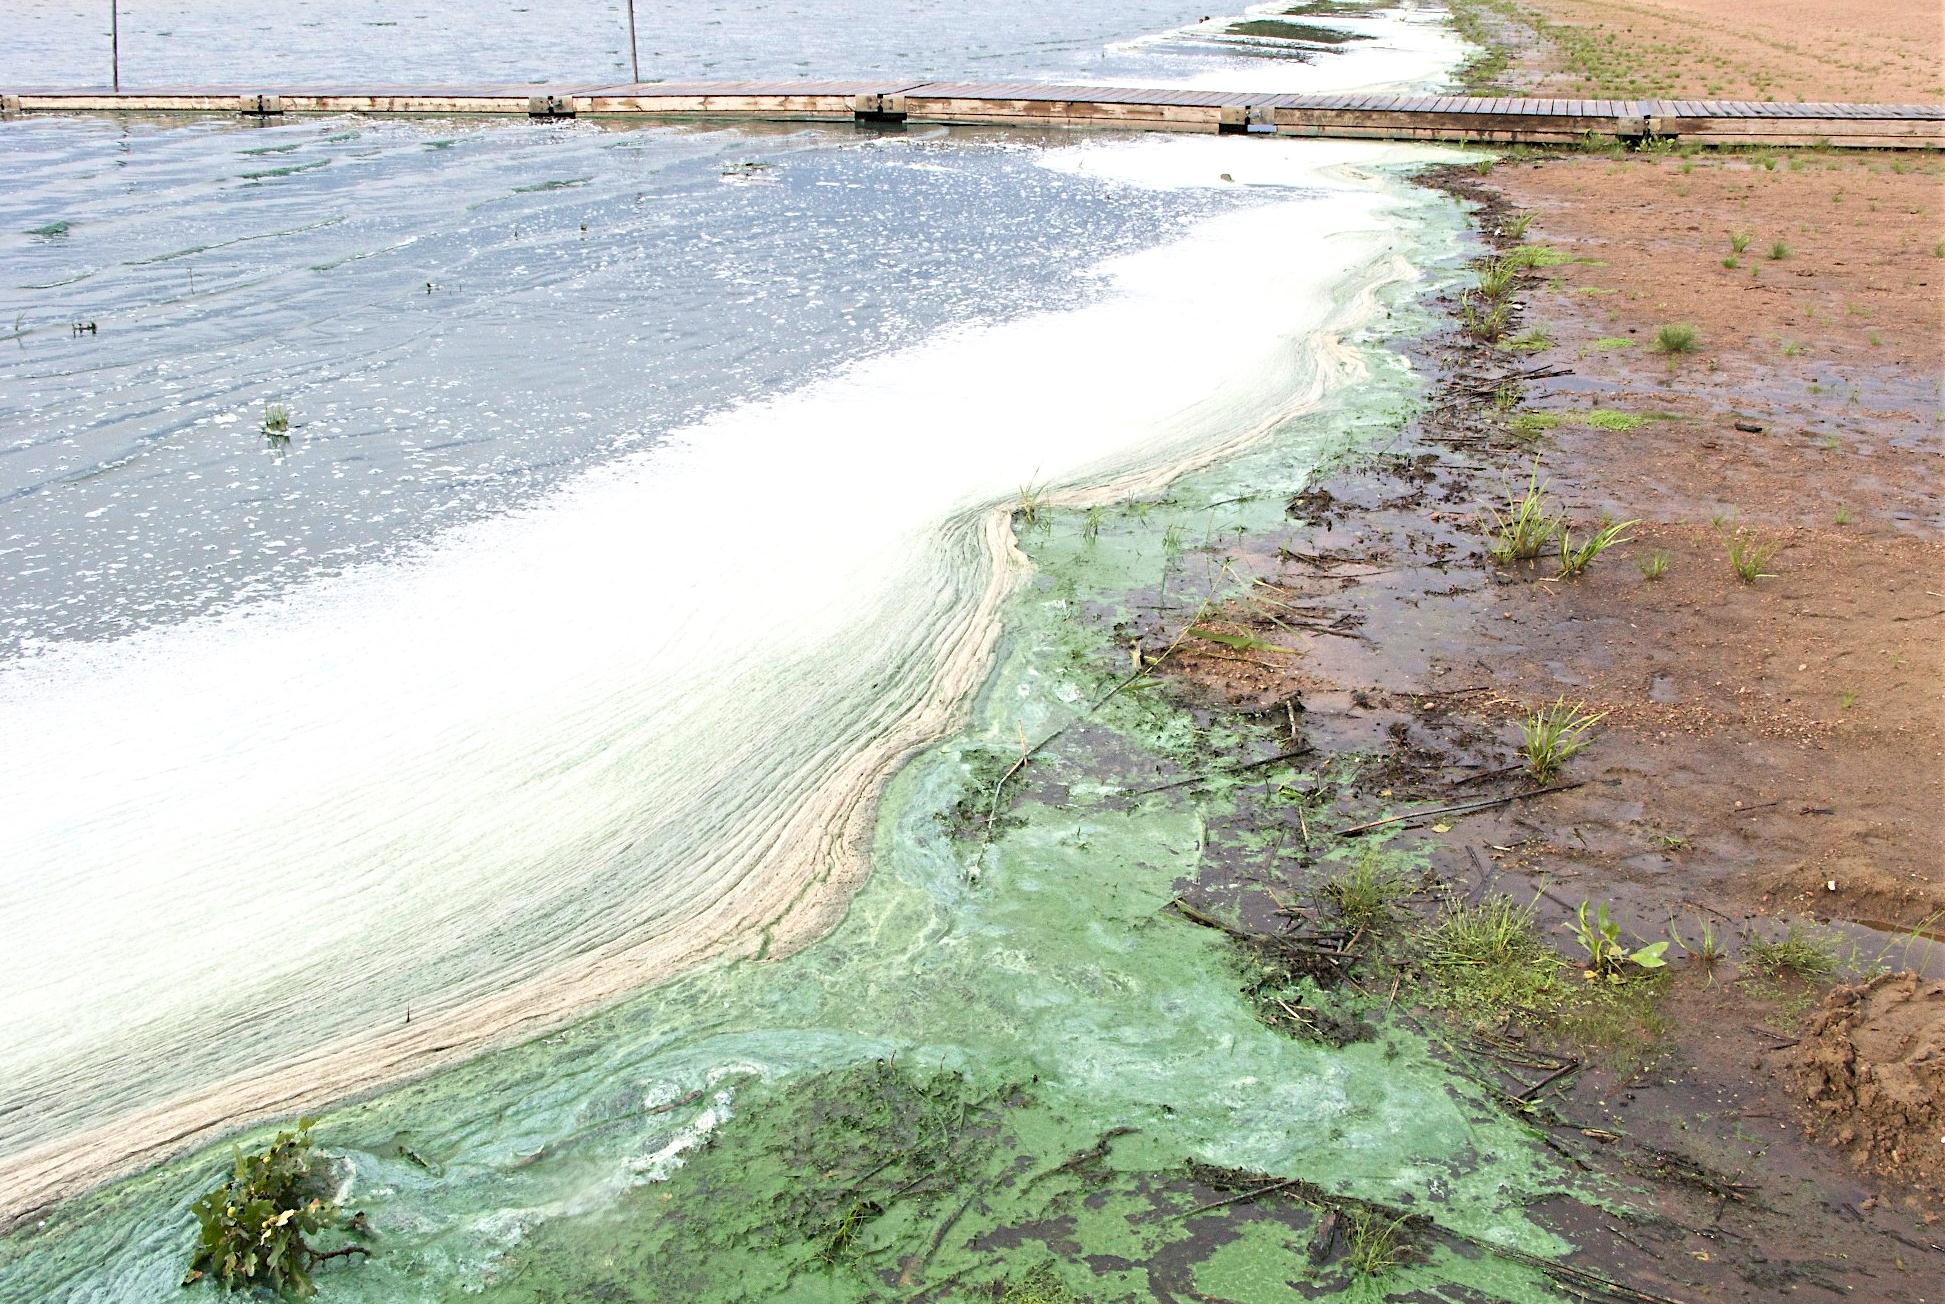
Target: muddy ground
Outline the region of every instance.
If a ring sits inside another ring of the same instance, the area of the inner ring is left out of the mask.
[[[1340,832],[1358,818],[1510,799],[1503,804],[1400,821],[1432,868],[1413,905],[1420,917],[1500,891],[1535,903],[1541,928],[1571,954],[1564,926],[1580,902],[1609,902],[1635,944],[1673,937],[1666,971],[1638,975],[1639,997],[1599,1022],[1507,1018],[1444,1025],[1468,1071],[1490,1075],[1577,1163],[1652,1192],[1647,1210],[1590,1222],[1563,1199],[1557,1214],[1600,1272],[1669,1297],[1932,1299],[1945,1264],[1945,1069],[1937,1044],[1945,987],[1869,975],[1910,966],[1937,974],[1945,819],[1939,653],[1945,610],[1939,467],[1939,297],[1927,282],[1945,269],[1915,234],[1938,226],[1938,161],[1810,155],[1772,171],[1758,158],[1599,154],[1428,177],[1478,208],[1483,256],[1539,245],[1501,340],[1486,344],[1453,322],[1418,361],[1440,378],[1426,413],[1393,447],[1336,468],[1290,504],[1290,528],[1209,559],[1260,579],[1247,599],[1193,612],[1182,605],[1126,628],[1184,697],[1210,712],[1256,714],[1319,755],[1367,759],[1322,819]],[[1556,555],[1502,566],[1488,556],[1490,509],[1523,491],[1535,468],[1579,538],[1605,516],[1639,523],[1580,577],[1561,579]],[[1288,909],[1292,883],[1264,883],[1241,861],[1186,888],[1192,906],[1270,934],[1306,927],[1316,911]],[[1547,784],[1530,777],[1517,750],[1520,717],[1561,697],[1605,714],[1588,748]],[[1726,269],[1730,231],[1789,241],[1788,256]],[[1778,545],[1760,579],[1740,580],[1726,556],[1735,536]],[[1658,354],[1649,341],[1669,321],[1696,328],[1692,353]],[[1795,935],[1824,957],[1798,969],[1761,948]],[[1306,816],[1264,803],[1292,848],[1310,841]],[[1856,222],[1837,194],[1892,217]]]

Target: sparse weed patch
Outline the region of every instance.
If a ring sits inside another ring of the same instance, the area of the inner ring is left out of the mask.
[[[1644,579],[1651,582],[1660,580],[1668,571],[1671,558],[1666,550],[1656,550],[1637,559],[1637,567]]]
[[[262,425],[262,431],[267,437],[287,437],[291,426],[291,415],[288,408],[281,404],[267,404],[265,409]]]
[[[1507,341],[1506,347],[1513,351],[1524,352],[1535,352],[1542,351],[1552,346],[1553,340],[1549,332],[1544,327],[1535,327]]]
[[[1766,256],[1773,261],[1780,261],[1788,259],[1792,252],[1791,248],[1785,241],[1777,240],[1770,247]]]

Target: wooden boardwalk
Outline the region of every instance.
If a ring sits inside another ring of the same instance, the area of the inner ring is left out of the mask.
[[[238,113],[261,117],[311,113],[442,115],[484,114],[558,118],[701,118],[1061,126],[1498,143],[1574,141],[1590,133],[1631,139],[1666,138],[1713,144],[1837,145],[1904,148],[1945,148],[1945,105],[1918,105],[1668,100],[1592,100],[1382,95],[1303,95],[1024,82],[907,82],[878,80],[465,86],[161,87],[142,90],[24,89],[0,93],[0,112]]]

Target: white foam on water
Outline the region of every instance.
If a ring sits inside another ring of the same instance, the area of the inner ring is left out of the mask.
[[[186,1134],[398,1075],[630,989],[761,919],[800,909],[828,867],[785,833],[821,801],[857,805],[902,751],[947,727],[937,703],[975,685],[994,610],[992,522],[1026,483],[1076,486],[1171,472],[1276,422],[1338,380],[1329,332],[1359,312],[1395,238],[1392,193],[1362,170],[1431,152],[1351,141],[1298,145],[1213,137],[1088,144],[1048,153],[1047,165],[1143,185],[1252,184],[1285,188],[1282,198],[1208,220],[1174,243],[1102,264],[1099,302],[921,340],[785,395],[725,412],[517,512],[456,531],[417,559],[363,569],[229,615],[51,651],[0,672],[0,900],[0,1074],[18,1111],[0,1125],[0,1156],[40,1147],[20,1199],[90,1179],[131,1156],[137,1111],[195,1098],[168,1122]],[[841,792],[830,778],[874,746],[883,752]],[[85,1167],[65,1149],[84,1130],[93,1139]]]
[[[1328,47],[1308,46],[1309,58],[1239,56],[1231,63],[1180,77],[1155,79],[1155,83],[1207,91],[1236,91],[1281,94],[1362,92],[1375,93],[1445,90],[1453,69],[1461,65],[1472,47],[1450,27],[1448,11],[1441,5],[1410,3],[1368,15],[1285,13],[1291,6],[1280,1],[1246,8],[1243,18],[1280,18],[1352,32],[1366,38]],[[1235,18],[1222,16],[1163,33],[1148,34],[1109,48],[1116,53],[1129,53],[1190,38],[1245,46],[1249,40],[1226,35]],[[1268,52],[1293,43],[1263,39],[1259,44]]]

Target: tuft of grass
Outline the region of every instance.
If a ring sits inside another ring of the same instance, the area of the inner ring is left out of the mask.
[[[1034,529],[1048,522],[1048,506],[1044,490],[1029,483],[1020,488],[1013,514],[1022,529]]]
[[[1553,340],[1549,332],[1544,327],[1534,327],[1506,342],[1506,348],[1521,352],[1535,352],[1542,351],[1552,346]]]
[[[1516,241],[1523,240],[1534,219],[1534,213],[1523,213],[1508,222],[1505,230],[1509,239]]]
[[[1644,414],[1624,412],[1618,410],[1597,408],[1589,411],[1581,419],[1582,424],[1595,429],[1610,431],[1626,431],[1635,429],[1647,423],[1650,417]]]
[[[1834,976],[1839,968],[1835,949],[1827,940],[1811,935],[1799,921],[1792,921],[1784,937],[1773,941],[1747,940],[1742,948],[1745,966],[1772,977],[1786,974],[1809,982],[1822,982]]]
[[[1616,544],[1628,541],[1627,530],[1639,523],[1636,519],[1622,522],[1609,522],[1604,520],[1591,536],[1577,547],[1572,543],[1570,528],[1563,522],[1559,535],[1561,573],[1562,577],[1579,577],[1599,555]]]
[[[1699,334],[1691,324],[1663,324],[1656,329],[1652,347],[1658,352],[1669,355],[1685,354],[1695,351]]]
[[[1840,709],[1847,711],[1853,710],[1859,699],[1859,694],[1854,690],[1842,690],[1839,695]]]
[[[1791,340],[1786,340],[1781,343],[1780,348],[1782,355],[1787,358],[1794,358],[1800,356],[1804,351],[1803,345],[1799,342]]]
[[[1731,249],[1734,254],[1739,255],[1747,251],[1753,236],[1749,233],[1730,233],[1729,240]]]
[[[291,424],[291,415],[289,409],[283,404],[267,404],[265,408],[262,429],[264,435],[272,437],[287,437]]]
[[[1347,1212],[1346,1243],[1347,1249],[1346,1266],[1353,1276],[1367,1278],[1380,1278],[1406,1261],[1406,1248],[1401,1234],[1407,1224],[1407,1216],[1392,1218],[1374,1210],[1350,1207]]]
[[[1568,705],[1562,696],[1552,705],[1538,709],[1522,720],[1520,753],[1525,757],[1527,771],[1537,782],[1546,783],[1556,775],[1565,762],[1585,748],[1591,740],[1588,733],[1604,718],[1607,712],[1589,713],[1584,702]]]
[[[1763,540],[1748,532],[1739,529],[1726,537],[1727,557],[1733,573],[1743,583],[1752,583],[1761,578],[1774,576],[1764,569],[1781,546],[1775,540]]]
[[[1766,256],[1773,261],[1781,261],[1790,257],[1792,252],[1790,247],[1785,241],[1777,240],[1770,247]]]
[[[1494,343],[1503,336],[1511,320],[1511,304],[1502,300],[1482,308],[1470,290],[1461,296],[1459,317],[1462,328],[1475,338],[1487,343]]]
[[[1723,257],[1721,265],[1726,269],[1734,270],[1740,266],[1739,259],[1733,255]]]
[[[1612,351],[1637,346],[1637,341],[1624,337],[1602,337],[1592,341],[1592,348],[1603,351]]]
[[[1548,508],[1545,484],[1539,480],[1536,468],[1525,492],[1508,503],[1504,510],[1489,507],[1494,534],[1488,545],[1488,556],[1500,564],[1537,558],[1560,532],[1561,522]]]
[[[1494,893],[1475,905],[1455,901],[1418,934],[1426,1003],[1481,1020],[1494,1021],[1512,1012],[1552,1008],[1562,996],[1561,957],[1542,939],[1531,906],[1521,906],[1505,895]]]
[[[1399,867],[1376,846],[1365,848],[1351,866],[1325,881],[1320,894],[1332,905],[1348,927],[1355,932],[1382,933],[1397,921],[1397,902],[1416,889],[1415,877]]]
[[[1837,526],[1845,526],[1851,524],[1854,516],[1848,506],[1840,506],[1832,518]]]
[[[1519,269],[1511,260],[1502,258],[1488,262],[1479,269],[1478,292],[1489,301],[1496,302],[1506,297],[1513,288]]]
[[[1660,580],[1667,572],[1671,558],[1666,550],[1656,550],[1637,559],[1637,566],[1644,580],[1652,582]]]
[[[1082,522],[1081,533],[1084,540],[1092,542],[1098,539],[1103,515],[1103,508],[1099,505],[1094,505],[1087,508]]]
[[[1083,1297],[1075,1293],[1060,1280],[1050,1263],[1042,1263],[1016,1277],[1010,1277],[1006,1282],[1000,1297],[1001,1304],[1083,1304]]]

